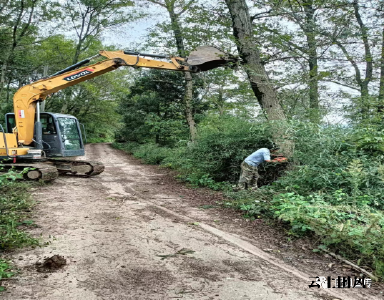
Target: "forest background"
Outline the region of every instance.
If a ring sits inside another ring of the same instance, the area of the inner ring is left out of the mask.
[[[95,54],[102,49],[110,50],[131,47],[137,51],[186,56],[199,45],[210,44],[239,57],[239,63],[229,68],[221,68],[197,74],[135,69],[120,69],[54,94],[45,101],[45,110],[74,115],[84,124],[89,142],[111,142],[149,163],[160,164],[176,169],[180,178],[195,186],[204,186],[225,192],[229,200],[223,205],[243,210],[247,218],[278,218],[285,221],[288,236],[310,235],[319,237],[314,250],[330,249],[370,269],[379,277],[384,276],[384,152],[384,132],[382,117],[384,106],[384,3],[378,0],[214,0],[210,1],[190,0],[0,0],[0,119],[4,123],[3,115],[13,110],[12,96],[19,88]],[[260,190],[234,192],[233,187],[239,176],[239,165],[246,156],[261,147],[267,147],[277,142],[290,163],[264,165],[261,169]],[[17,226],[23,216],[4,213],[13,209],[11,201],[19,202],[11,182],[0,177],[1,189],[11,191],[0,196],[1,230],[9,239],[2,239],[0,250],[35,242],[25,236],[18,235]],[[123,36],[138,36],[136,30],[142,26],[148,27],[144,37],[130,44]]]

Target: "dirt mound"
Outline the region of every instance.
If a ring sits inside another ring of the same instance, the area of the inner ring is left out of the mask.
[[[36,268],[38,272],[49,272],[57,270],[61,268],[65,265],[67,264],[66,259],[62,256],[58,255],[54,255],[54,256],[46,258],[45,258],[43,263],[39,262],[36,263]]]

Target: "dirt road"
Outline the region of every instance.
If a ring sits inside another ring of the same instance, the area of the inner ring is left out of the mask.
[[[105,172],[97,177],[76,179],[63,176],[51,184],[34,190],[34,198],[39,201],[34,218],[38,226],[32,233],[50,242],[46,247],[19,251],[11,257],[22,272],[15,279],[7,281],[8,291],[0,296],[7,300],[32,299],[46,300],[67,299],[93,300],[100,299],[229,299],[260,299],[264,300],[287,299],[303,300],[318,299],[380,299],[375,296],[368,296],[363,289],[358,291],[346,290],[309,288],[310,277],[324,274],[311,274],[300,271],[263,251],[248,237],[242,235],[234,220],[227,226],[218,213],[208,209],[199,209],[199,205],[193,205],[185,194],[167,186],[164,172],[153,167],[144,165],[106,144],[87,145],[87,159],[102,161],[106,166]],[[35,264],[55,254],[63,256],[68,261],[64,267],[54,272],[38,272]]]

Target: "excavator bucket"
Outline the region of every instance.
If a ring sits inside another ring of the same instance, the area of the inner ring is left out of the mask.
[[[213,69],[222,66],[230,65],[231,63],[235,63],[239,60],[234,57],[233,55],[227,54],[216,48],[212,46],[201,46],[196,48],[196,50],[191,52],[186,62],[191,66],[197,67],[201,71],[205,71]]]

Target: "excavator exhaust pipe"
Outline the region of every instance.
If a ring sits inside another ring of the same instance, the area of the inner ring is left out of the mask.
[[[201,46],[197,47],[195,51],[192,51],[186,61],[190,66],[198,68],[199,71],[206,71],[222,66],[227,66],[235,63],[239,60],[232,55],[227,54],[213,46]]]

